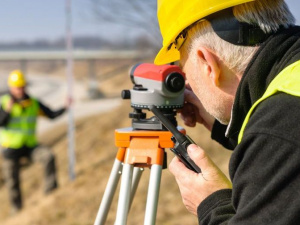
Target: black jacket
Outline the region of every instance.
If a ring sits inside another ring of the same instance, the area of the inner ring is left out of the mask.
[[[228,127],[215,122],[212,133],[212,137],[224,146],[234,150],[230,162],[229,172],[233,185],[233,190],[221,190],[214,193],[203,201],[198,208],[198,217],[200,225],[213,224],[237,224],[241,225],[256,224],[285,225],[300,224],[300,98],[283,93],[275,94],[257,106],[248,123],[241,143],[237,146],[237,138],[243,122],[252,105],[262,96],[270,83],[283,69],[300,59],[300,27],[294,27],[279,32],[268,39],[260,48],[250,63],[243,76],[238,89],[233,107],[231,123]]]

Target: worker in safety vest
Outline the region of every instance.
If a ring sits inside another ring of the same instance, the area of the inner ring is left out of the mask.
[[[2,96],[0,106],[0,128],[2,128],[0,132],[0,144],[2,149],[3,161],[3,169],[5,181],[8,188],[10,201],[12,205],[12,211],[15,212],[19,211],[22,207],[22,200],[20,186],[20,159],[24,157],[28,158],[31,161],[38,161],[42,163],[44,168],[45,182],[45,193],[49,193],[57,187],[55,160],[53,153],[47,147],[39,145],[37,139],[36,134],[37,116],[42,115],[52,119],[57,117],[64,113],[67,108],[62,108],[56,111],[53,111],[36,99],[30,96],[26,92],[26,79],[21,71],[16,70],[16,71],[11,72],[8,78],[9,94]]]
[[[169,169],[174,175],[179,186],[183,201],[188,210],[197,216],[200,224],[236,224],[240,225],[257,224],[283,225],[300,224],[300,27],[295,25],[295,20],[284,0],[158,0],[158,19],[163,40],[163,46],[154,60],[156,64],[164,64],[178,61],[186,75],[188,84],[185,94],[185,105],[181,113],[186,125],[194,126],[198,123],[203,124],[211,133],[212,138],[227,148],[233,150],[229,167],[230,181],[218,168],[200,146],[192,145],[188,146],[188,154],[203,171],[198,174],[188,169],[175,157],[170,164]]]

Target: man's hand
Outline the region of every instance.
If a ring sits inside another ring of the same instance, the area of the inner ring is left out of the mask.
[[[185,91],[184,96],[185,94],[185,103],[183,108],[181,111],[181,117],[183,120],[185,125],[192,127],[193,127],[198,123],[203,124],[207,129],[211,131],[213,124],[215,120],[210,114],[208,114],[199,100],[196,96],[191,89],[189,85],[187,85]]]
[[[202,201],[210,195],[218,190],[232,188],[231,182],[227,178],[220,170],[212,161],[201,148],[193,144],[188,146],[188,153],[191,159],[201,168],[202,172],[198,174],[192,171],[185,167],[183,163],[175,156],[169,166],[169,169],[174,176],[178,184],[184,204],[189,211],[197,216],[197,208]]]
[[[13,105],[15,102],[13,98],[11,96],[9,100],[10,101],[8,101],[6,106],[5,109],[6,112],[9,113],[11,112]]]

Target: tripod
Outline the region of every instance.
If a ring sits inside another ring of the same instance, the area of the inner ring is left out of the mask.
[[[142,172],[145,167],[151,168],[145,215],[144,224],[147,225],[154,225],[156,218],[158,200],[161,177],[162,170],[164,163],[166,153],[164,148],[172,148],[174,144],[171,139],[172,133],[168,131],[156,131],[134,130],[131,128],[115,129],[115,143],[117,147],[119,147],[115,160],[98,212],[94,225],[104,225],[117,187],[118,182],[121,176],[120,172],[122,168],[122,176],[115,225],[125,225],[127,221],[128,213],[136,191]]]

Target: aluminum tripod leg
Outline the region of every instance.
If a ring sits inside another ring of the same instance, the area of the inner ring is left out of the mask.
[[[104,225],[108,214],[109,209],[111,205],[112,201],[114,195],[121,175],[120,173],[122,166],[122,162],[117,159],[116,158],[106,187],[106,188],[100,205],[96,219],[94,223],[94,225]]]
[[[121,183],[119,198],[115,225],[126,225],[129,208],[130,200],[132,179],[133,171],[133,165],[127,164],[123,164],[123,169]]]
[[[139,182],[142,174],[144,170],[144,168],[134,167],[133,176],[133,178],[131,190],[131,197],[130,201],[129,210],[130,210],[132,202],[133,202],[133,199],[135,195]]]
[[[145,216],[144,225],[155,225],[156,219],[158,201],[159,193],[161,178],[162,170],[162,166],[160,165],[152,165],[151,168],[150,180],[149,183],[147,200]]]
[[[132,204],[137,188],[142,174],[144,170],[144,168],[134,167],[133,174],[132,184],[131,188],[130,201],[127,214],[128,214]],[[116,225],[117,224],[115,220],[115,222],[114,225]]]

